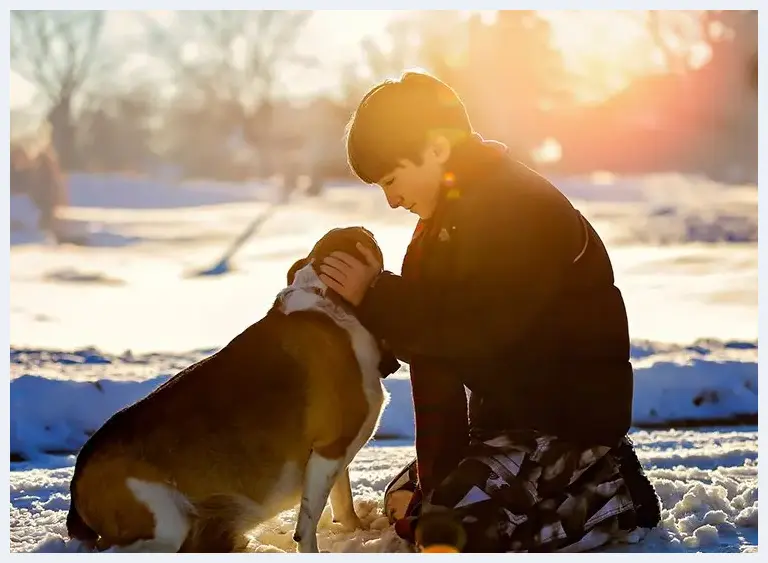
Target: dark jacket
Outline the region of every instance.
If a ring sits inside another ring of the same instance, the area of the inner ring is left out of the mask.
[[[630,427],[633,383],[626,312],[621,294],[615,286],[611,263],[599,236],[560,191],[542,177],[493,147],[474,139],[454,148],[448,167],[454,182],[444,187],[440,205],[409,248],[403,266],[403,277],[385,271],[374,283],[359,308],[359,319],[377,336],[387,341],[399,358],[411,364],[419,462],[425,457],[418,439],[430,440],[420,422],[420,408],[443,444],[428,456],[437,473],[444,473],[459,458],[463,438],[456,433],[467,420],[466,388],[470,391],[469,428],[478,434],[517,429],[536,430],[586,444],[616,445]],[[430,387],[443,405],[428,397]]]

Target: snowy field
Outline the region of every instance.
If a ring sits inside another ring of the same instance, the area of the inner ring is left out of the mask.
[[[86,238],[87,245],[55,247],[31,229],[10,232],[11,551],[67,551],[76,548],[63,542],[74,451],[111,413],[143,396],[179,369],[215,351],[264,314],[284,282],[288,267],[331,227],[360,224],[374,232],[385,253],[386,267],[397,271],[416,220],[405,212],[392,212],[375,190],[351,185],[332,187],[322,199],[299,199],[278,208],[232,262],[234,269],[220,276],[194,275],[216,263],[225,248],[252,219],[269,208],[274,191],[262,185],[191,184],[180,186],[95,176],[74,176],[71,180],[71,208],[66,211],[67,224]],[[638,544],[612,546],[617,551],[751,551],[757,547],[757,426],[722,426],[737,421],[757,424],[757,190],[724,186],[677,176],[633,178],[571,178],[556,181],[598,229],[607,244],[628,308],[636,373],[633,439],[664,504],[664,526]],[[385,381],[392,397],[375,440],[353,462],[352,478],[358,509],[369,529],[351,534],[338,531],[327,514],[321,522],[321,549],[336,551],[406,551],[380,513],[381,493],[388,479],[412,456],[413,424],[406,368]],[[292,550],[293,514],[286,513],[255,533],[252,548],[258,551]],[[25,202],[13,197],[10,217],[25,222]]]

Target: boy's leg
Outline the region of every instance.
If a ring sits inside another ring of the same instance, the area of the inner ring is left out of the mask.
[[[550,436],[516,434],[500,436],[480,444],[472,457],[465,459],[453,473],[433,492],[424,507],[421,527],[425,535],[431,512],[449,509],[462,525],[466,543],[463,550],[469,552],[542,551],[571,550],[582,551],[602,545],[623,531],[635,528],[634,508],[616,462],[606,447],[582,448]]]
[[[659,500],[654,488],[648,479],[637,456],[634,446],[630,438],[626,436],[621,442],[619,446],[611,450],[611,454],[616,460],[629,491],[637,514],[637,526],[643,528],[654,528],[661,522],[661,508]]]

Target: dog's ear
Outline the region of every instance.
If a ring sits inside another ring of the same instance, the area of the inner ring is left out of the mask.
[[[378,247],[378,244],[375,237],[373,233],[364,227],[360,226],[362,227],[359,227],[362,233],[367,236],[374,245]]]
[[[363,233],[369,240],[367,242],[371,243],[372,248],[371,249],[373,253],[377,258],[379,262],[383,264],[383,260],[384,261],[382,252],[372,232],[365,228],[366,227],[358,226],[359,232]],[[355,249],[354,255],[359,256],[359,258],[364,259],[361,253]],[[364,244],[368,245],[364,241],[363,245]]]
[[[291,285],[293,283],[296,273],[303,268],[310,262],[310,258],[303,258],[298,260],[292,265],[287,274],[287,285]]]

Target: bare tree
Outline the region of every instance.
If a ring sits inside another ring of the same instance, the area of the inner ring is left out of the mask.
[[[140,86],[123,89],[118,93],[92,98],[79,113],[77,121],[78,137],[78,144],[82,149],[81,161],[84,169],[116,171],[138,171],[153,163],[152,147],[153,133],[152,127],[155,108],[153,90]]]
[[[277,84],[277,70],[283,64],[312,64],[314,60],[296,53],[295,44],[299,34],[313,12],[306,11],[264,10],[260,11],[191,11],[178,13],[174,24],[164,26],[150,19],[146,19],[149,41],[152,51],[171,72],[176,87],[188,93],[193,89],[203,100],[229,104],[241,109],[243,117],[270,103],[274,97]]]
[[[238,137],[250,144],[260,147],[265,170],[271,169],[272,151],[277,143],[273,115],[279,84],[279,72],[287,65],[309,66],[315,62],[314,58],[300,55],[295,48],[298,36],[312,15],[312,11],[259,10],[255,11],[197,11],[179,12],[172,23],[164,25],[147,17],[145,21],[149,40],[150,56],[156,57],[167,69],[177,91],[187,104],[203,108],[212,136]]]
[[[451,63],[457,54],[464,55],[466,51],[466,25],[460,12],[454,11],[431,12],[427,11],[407,11],[393,18],[384,28],[384,33],[376,37],[368,36],[361,40],[362,64],[350,63],[343,70],[341,79],[344,99],[343,106],[347,109],[353,109],[368,89],[384,79],[398,79],[404,71],[412,69],[424,69],[450,83],[453,77]]]
[[[385,28],[386,34],[385,40],[375,40],[371,37],[364,38],[362,44],[365,60],[366,69],[373,81],[377,82],[386,78],[398,78],[403,71],[411,67],[423,66],[424,62],[421,52],[422,36],[425,31],[423,22],[419,18],[420,12],[405,14],[390,21]]]
[[[44,98],[48,109],[47,116],[52,132],[52,141],[64,168],[71,168],[76,160],[72,119],[73,100],[81,91],[87,80],[106,68],[105,60],[99,57],[99,45],[104,22],[104,11],[11,11],[11,68],[32,84]]]

